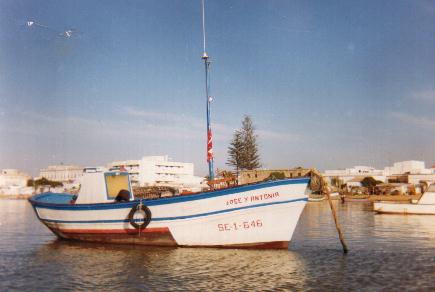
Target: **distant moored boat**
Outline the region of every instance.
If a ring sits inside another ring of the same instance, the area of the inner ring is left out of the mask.
[[[435,215],[435,184],[432,184],[428,189],[421,197],[417,203],[384,202],[380,202],[374,203],[374,211],[379,213],[402,214],[407,214],[430,215]]]

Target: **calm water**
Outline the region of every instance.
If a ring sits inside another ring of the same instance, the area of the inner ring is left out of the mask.
[[[435,216],[376,215],[372,213],[370,205],[365,203],[355,203],[337,204],[340,218],[350,251],[349,255],[343,256],[327,202],[307,204],[288,251],[240,250],[196,248],[155,248],[111,245],[106,246],[57,240],[37,219],[27,201],[15,200],[0,200],[0,291],[52,291],[56,290],[73,291],[112,291],[223,290],[227,291],[236,290],[330,290],[387,291],[403,289],[410,290],[435,290]]]

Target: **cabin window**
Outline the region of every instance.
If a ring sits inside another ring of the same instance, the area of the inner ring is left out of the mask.
[[[128,175],[124,174],[117,174],[119,175],[111,174],[107,175],[106,173],[106,177],[107,197],[109,199],[115,199],[121,190],[125,190],[129,191],[130,189],[129,184]],[[131,194],[130,197],[131,199]]]

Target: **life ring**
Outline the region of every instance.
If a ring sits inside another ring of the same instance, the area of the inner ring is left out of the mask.
[[[129,223],[134,227],[137,229],[142,229],[146,228],[149,223],[150,223],[152,214],[148,207],[143,204],[139,203],[135,205],[134,205],[130,211],[128,215]],[[144,221],[139,224],[140,223],[135,222],[134,215],[137,213],[135,212],[139,212],[142,211],[145,213]]]

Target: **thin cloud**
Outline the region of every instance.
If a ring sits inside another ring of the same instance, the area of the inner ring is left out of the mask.
[[[135,117],[140,117],[154,122],[158,121],[160,124],[153,126],[154,130],[150,132],[160,133],[159,128],[165,133],[171,133],[175,136],[180,137],[180,133],[184,133],[189,135],[189,138],[197,137],[202,137],[204,133],[203,128],[205,127],[204,120],[191,116],[153,111],[144,111],[129,107],[123,107],[122,110],[125,114]],[[298,135],[286,133],[282,133],[266,130],[257,130],[256,132],[260,139],[287,142],[298,141],[302,138]],[[212,125],[214,135],[214,139],[222,141],[227,140],[232,136],[235,129],[234,128],[222,123],[214,122]],[[183,127],[175,125],[188,125],[189,130]]]
[[[156,122],[150,123],[139,123],[135,121],[123,121],[101,120],[88,119],[75,117],[67,117],[67,122],[74,126],[71,130],[76,131],[96,132],[114,136],[117,135],[121,135],[126,138],[148,138],[165,140],[193,139],[198,136],[198,131],[187,127],[180,126],[176,124],[164,124]]]
[[[435,102],[435,90],[427,90],[423,91],[415,92],[412,96],[413,99],[426,102]]]
[[[184,115],[186,114],[164,112],[150,111],[139,110],[135,108],[131,107],[122,107],[121,109],[123,113],[131,117],[136,117],[155,122],[162,123],[168,123],[187,124],[191,127],[203,127],[203,120],[197,118],[192,116]]]
[[[47,114],[43,114],[32,111],[25,111],[21,110],[21,111],[14,112],[14,114],[21,115],[28,119],[35,120],[33,121],[40,122],[54,123],[57,119]]]
[[[124,114],[133,117],[141,118],[149,124],[153,125],[157,128],[159,127],[168,133],[168,129],[182,129],[186,133],[190,133],[189,138],[195,136],[200,137],[205,136],[206,131],[205,118],[201,119],[196,117],[184,114],[153,111],[147,111],[141,110],[131,107],[123,107],[121,109]],[[225,124],[214,122],[213,121],[212,126],[215,140],[226,140],[226,137],[232,136],[233,129]],[[179,132],[175,132],[172,134],[179,136]]]
[[[121,109],[123,112],[124,113],[130,116],[137,117],[152,118],[156,118],[160,120],[163,119],[167,119],[169,115],[166,113],[157,112],[151,111],[145,111],[136,109],[132,107],[122,107]]]
[[[137,110],[131,107],[123,107],[122,112],[131,117],[138,117],[142,119],[127,119],[119,120],[87,118],[76,116],[56,116],[29,111],[19,113],[23,115],[20,125],[16,125],[13,132],[23,134],[39,134],[42,128],[54,132],[68,132],[78,137],[96,133],[100,135],[115,136],[121,135],[132,139],[136,137],[176,141],[187,139],[205,139],[206,135],[204,121],[192,116],[169,114],[161,112]],[[256,131],[260,141],[270,141],[287,142],[298,141],[302,138],[298,135],[289,133],[282,133],[263,129]],[[235,129],[228,125],[221,123],[213,123],[212,126],[215,141],[227,141],[232,138],[233,133]]]
[[[262,130],[257,130],[257,133],[260,139],[265,140],[271,140],[285,142],[290,142],[299,141],[302,139],[299,135],[287,133],[281,133],[272,131]]]
[[[418,127],[433,130],[435,130],[435,120],[425,117],[415,116],[410,114],[398,112],[392,112],[390,115],[394,118],[398,119],[399,120],[404,123],[411,124]]]
[[[164,118],[163,113],[139,112],[141,111],[134,112],[131,108],[130,113],[137,116],[152,117],[154,118],[139,121],[130,119],[118,120],[107,119],[87,118],[76,116],[57,116],[30,111],[23,111],[15,113],[21,116],[19,124],[14,124],[14,127],[6,127],[9,131],[1,130],[4,132],[28,135],[39,135],[43,132],[48,134],[53,133],[67,133],[72,134],[77,137],[84,137],[95,134],[106,136],[122,136],[129,139],[140,138],[149,138],[174,141],[175,140],[179,141],[183,139],[200,139],[204,131],[196,127],[192,127],[192,123],[185,122],[183,124],[180,117],[180,122],[171,122]]]
[[[435,3],[433,1],[429,0],[424,0],[420,1],[416,1],[417,5],[418,3],[422,9],[427,13],[435,13]]]

